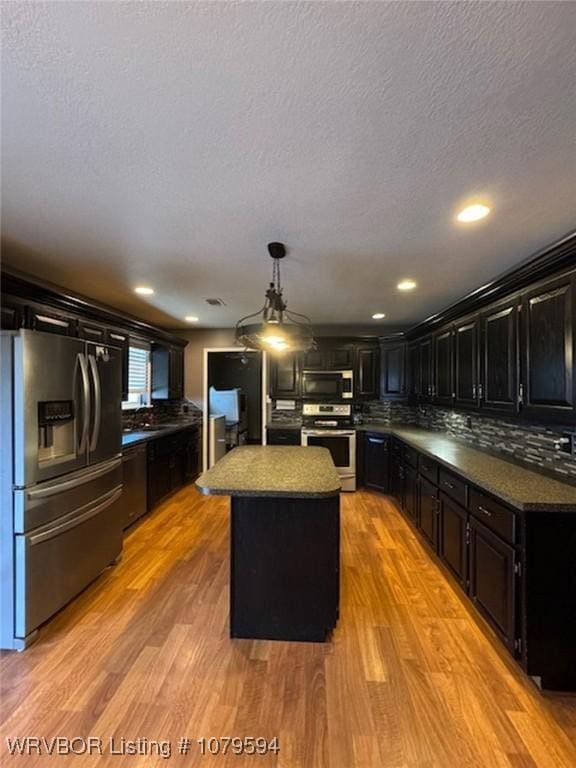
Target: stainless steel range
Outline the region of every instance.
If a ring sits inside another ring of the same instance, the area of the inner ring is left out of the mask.
[[[343,491],[356,491],[356,433],[353,427],[352,408],[351,404],[305,403],[303,407],[303,426],[301,436],[301,443],[305,446],[318,446],[327,448],[330,452],[339,474]]]

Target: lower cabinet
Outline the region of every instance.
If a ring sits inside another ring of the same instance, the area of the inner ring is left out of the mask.
[[[438,553],[440,557],[463,588],[467,588],[468,568],[468,512],[444,493],[440,492],[439,519],[439,535]]]
[[[198,429],[192,428],[175,434],[155,439],[148,444],[148,509],[150,510],[171,493],[194,479],[198,473]]]
[[[419,510],[419,494],[418,496],[419,485],[418,474],[415,468],[405,464],[404,469],[404,510],[413,521],[417,525]]]
[[[125,513],[123,527],[126,528],[147,512],[147,452],[145,443],[126,448],[123,452],[122,461],[123,478],[122,507]]]
[[[437,551],[438,537],[438,527],[439,509],[438,488],[422,476],[420,476],[419,491],[419,513],[418,526],[423,536],[434,550]]]
[[[272,429],[268,428],[267,433],[267,445],[280,445],[297,446],[301,444],[301,429]]]
[[[387,436],[367,433],[365,436],[364,453],[364,484],[368,487],[385,492],[388,492],[390,486],[389,453],[389,440]]]
[[[515,550],[478,521],[471,516],[470,521],[470,574],[469,595],[472,601],[510,650],[514,650],[515,630]]]
[[[572,609],[576,587],[576,514],[560,511],[539,511],[519,512],[499,499],[469,483],[466,479],[391,435],[374,433],[374,437],[388,439],[390,466],[388,492],[461,587],[475,607],[515,659],[540,687],[547,690],[576,691],[576,613]],[[369,478],[375,460],[368,455],[361,463]]]
[[[396,446],[393,442],[390,461],[390,494],[399,502],[402,507],[404,507],[404,503],[405,471],[403,462],[401,456],[397,450],[395,450]]]

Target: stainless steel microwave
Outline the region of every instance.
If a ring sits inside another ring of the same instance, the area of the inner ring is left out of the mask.
[[[333,371],[304,370],[302,376],[302,396],[305,398],[315,398],[322,399],[326,398],[331,400],[345,399],[353,399],[353,370],[347,370]]]

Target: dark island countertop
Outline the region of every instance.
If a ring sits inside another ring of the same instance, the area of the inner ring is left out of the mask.
[[[468,446],[442,433],[416,427],[367,423],[358,427],[359,431],[380,433],[396,436],[411,446],[434,459],[480,488],[498,497],[520,511],[540,510],[545,511],[576,512],[576,486],[561,482],[543,474]]]
[[[336,496],[340,493],[341,484],[329,451],[320,447],[282,446],[242,446],[236,448],[225,456],[211,469],[204,473],[197,479],[196,484],[201,492],[208,495],[221,495],[251,497],[273,497],[316,498]]]

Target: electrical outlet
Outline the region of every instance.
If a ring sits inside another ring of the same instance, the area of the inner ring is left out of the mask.
[[[564,432],[560,438],[555,441],[554,445],[556,450],[572,455],[576,454],[576,433]]]

